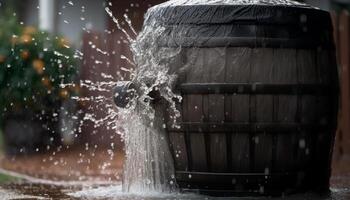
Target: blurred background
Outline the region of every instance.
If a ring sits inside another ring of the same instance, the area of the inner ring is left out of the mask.
[[[117,130],[112,128],[114,119],[109,117],[108,108],[111,104],[111,94],[106,86],[102,91],[81,86],[86,84],[129,79],[128,70],[131,66],[123,56],[132,58],[126,38],[106,12],[105,7],[109,8],[125,30],[131,32],[128,22],[129,18],[137,32],[140,31],[145,11],[153,5],[164,2],[164,0],[46,0],[0,0],[0,108],[1,112],[0,121],[0,172],[13,172],[53,180],[78,180],[111,181],[120,179],[123,157],[123,140]],[[304,2],[331,12],[334,24],[334,35],[337,52],[341,82],[342,100],[337,140],[334,152],[334,176],[332,180],[337,184],[342,181],[338,177],[350,176],[350,64],[350,19],[349,14],[350,0],[305,0]],[[0,183],[12,180],[9,176],[0,175]]]

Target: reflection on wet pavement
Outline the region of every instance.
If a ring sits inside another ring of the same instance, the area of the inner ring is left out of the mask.
[[[68,154],[63,153],[58,155],[64,164],[55,165],[55,161],[45,162],[41,162],[46,155],[35,157],[10,160],[0,160],[0,173],[20,178],[22,182],[9,183],[0,185],[0,200],[15,199],[29,200],[36,199],[56,199],[63,200],[98,199],[107,200],[111,199],[122,200],[140,200],[138,199],[152,200],[157,199],[161,200],[190,199],[188,200],[215,199],[252,200],[260,199],[258,200],[277,200],[281,199],[286,200],[350,200],[350,173],[349,173],[350,162],[334,162],[333,167],[333,176],[331,180],[332,188],[332,192],[328,195],[321,196],[316,194],[301,194],[275,198],[240,197],[234,198],[215,198],[191,194],[162,194],[156,193],[126,194],[122,192],[120,179],[116,178],[116,174],[120,174],[122,170],[123,155],[119,153],[112,159],[103,151],[99,152],[95,152],[95,157],[84,156],[84,160],[91,160],[91,162],[85,164],[75,165],[77,156],[71,152]],[[107,159],[112,164],[107,168],[102,168]],[[79,180],[78,175],[85,178]],[[40,168],[37,167],[40,163]],[[73,175],[72,171],[76,172]]]
[[[122,200],[135,200],[140,199],[151,200],[155,199],[164,200],[186,199],[191,200],[209,199],[217,200],[215,199],[250,200],[268,200],[266,199],[277,200],[281,199],[286,200],[350,200],[350,190],[346,188],[333,188],[330,195],[322,195],[307,193],[309,194],[301,194],[275,198],[271,198],[265,197],[261,198],[255,197],[216,198],[192,194],[163,194],[155,193],[133,194],[126,194],[121,191],[121,184],[117,183],[112,186],[91,186],[87,187],[81,186],[70,186],[68,187],[52,185],[23,183],[18,183],[14,184],[10,184],[1,186],[0,191],[0,199],[21,199],[25,200],[36,199],[67,199],[78,200],[83,199]]]
[[[53,186],[42,184],[19,183],[15,184],[3,185],[1,190],[3,191],[5,195],[1,197],[1,191],[0,194],[1,199],[15,199],[19,198],[24,200],[28,199],[74,199],[63,192],[67,191],[71,191],[74,189],[72,188],[65,188],[57,186]]]
[[[29,156],[11,157],[0,157],[0,169],[4,169],[10,171],[31,176],[36,178],[55,181],[95,181],[99,182],[114,181],[119,181],[122,168],[124,156],[122,152],[116,152],[112,155],[110,155],[108,149],[101,149],[97,150],[93,149],[88,151],[77,149],[55,153],[52,155],[53,153],[33,155]]]
[[[31,196],[19,194],[15,192],[7,190],[0,188],[0,198],[3,199],[41,199],[41,197],[33,196]]]
[[[209,200],[213,199],[214,200],[260,200],[277,200],[281,199],[286,200],[350,200],[350,191],[346,189],[332,189],[332,192],[328,195],[321,195],[309,193],[303,194],[293,195],[281,197],[227,197],[226,198],[220,197],[211,197],[194,194],[189,193],[183,194],[159,194],[155,193],[139,194],[126,194],[121,192],[121,188],[117,186],[111,186],[107,187],[102,187],[94,189],[84,189],[80,191],[69,194],[72,196],[77,198],[96,199],[105,199],[128,200],[148,199],[171,200],[183,199],[194,200],[199,200],[204,199]]]

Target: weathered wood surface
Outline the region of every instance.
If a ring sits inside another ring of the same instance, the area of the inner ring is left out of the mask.
[[[336,120],[334,114],[334,96],[325,96],[313,94],[285,94],[281,95],[277,94],[184,94],[184,100],[182,104],[182,115],[184,124],[180,131],[171,131],[172,145],[176,152],[182,152],[176,156],[175,163],[181,163],[181,168],[176,169],[180,171],[216,173],[263,173],[271,174],[288,173],[295,173],[299,180],[293,184],[328,184],[331,147],[334,135],[334,127],[320,132],[316,130],[301,130],[290,133],[267,131],[261,132],[252,130],[248,132],[236,132],[232,126],[231,130],[222,132],[220,126],[238,123],[285,124],[309,124],[316,127],[323,123],[331,125]],[[200,83],[204,84],[217,83],[257,83],[278,85],[291,84],[315,84],[320,86],[336,84],[337,76],[333,77],[336,71],[335,55],[331,50],[318,48],[311,49],[233,48],[205,48],[185,49],[187,60],[192,59],[193,63],[185,74],[182,83]],[[325,176],[317,176],[316,174],[325,174]],[[308,182],[303,179],[307,178]]]

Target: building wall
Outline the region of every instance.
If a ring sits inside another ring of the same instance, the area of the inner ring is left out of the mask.
[[[94,31],[103,32],[106,28],[106,18],[107,16],[104,9],[105,5],[105,0],[55,0],[56,12],[56,29],[58,33],[62,34],[70,40],[74,44],[79,47],[81,45],[82,33],[85,29],[89,29]],[[26,25],[38,25],[38,20],[39,0],[25,0],[27,3],[23,16],[23,20]],[[72,6],[69,2],[72,2]]]
[[[106,13],[104,9],[105,5],[105,1],[103,0],[51,0],[56,2],[56,25],[56,29],[58,33],[62,34],[68,38],[73,44],[80,45],[82,32],[84,31],[83,28],[91,29],[100,32],[102,32],[109,26],[105,23],[108,22]],[[24,23],[28,25],[38,25],[38,18],[39,0],[25,0],[22,2],[26,2],[23,18]],[[330,10],[330,0],[305,0],[305,2],[309,4],[320,8],[326,10]],[[114,8],[121,7],[125,9],[123,5],[127,5],[126,0],[120,1],[112,0]],[[140,2],[143,4],[150,2],[162,2],[162,0],[145,0]],[[69,2],[73,2],[72,6]]]

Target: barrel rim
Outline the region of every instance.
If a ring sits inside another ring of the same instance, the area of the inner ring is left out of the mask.
[[[204,24],[231,24],[235,22],[254,22],[257,24],[303,24],[314,25],[317,21],[319,25],[331,27],[330,13],[327,11],[310,7],[303,7],[280,5],[204,5],[187,5],[159,6],[155,6],[149,9],[146,16],[145,24],[154,21],[164,24],[170,25],[191,24],[195,25]],[[203,16],[195,16],[189,17],[185,14],[191,11],[197,11],[203,8],[203,13],[208,11],[208,9],[216,10],[213,16],[210,16],[210,19],[202,13]],[[242,14],[243,10],[246,13]]]
[[[143,26],[164,27],[164,33],[159,40],[159,45],[166,47],[251,47],[291,48],[307,49],[320,47],[330,49],[335,49],[332,35],[333,29],[331,18],[329,12],[312,8],[304,7],[260,5],[195,5],[191,6],[185,5],[177,5],[168,7],[156,6],[151,8],[148,12]]]

